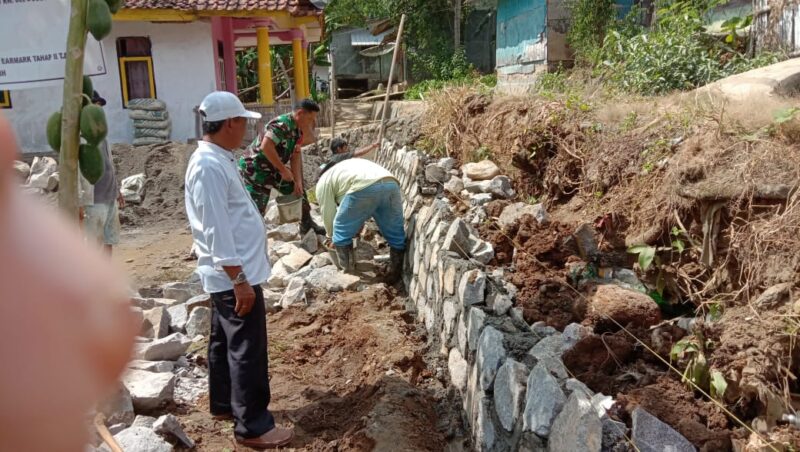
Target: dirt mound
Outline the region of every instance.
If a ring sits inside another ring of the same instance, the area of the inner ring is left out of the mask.
[[[147,223],[163,223],[168,222],[182,223],[186,221],[184,202],[184,179],[189,157],[196,147],[195,145],[171,143],[135,147],[123,144],[114,144],[111,150],[119,180],[135,174],[144,173],[146,178],[142,203],[138,205],[130,204],[120,213],[121,220],[125,225],[138,226]]]
[[[424,333],[417,331],[413,316],[406,316],[402,300],[383,286],[373,286],[360,293],[343,293],[326,300],[314,300],[312,307],[291,308],[269,316],[270,374],[272,394],[271,408],[280,424],[294,424],[297,436],[290,447],[303,451],[382,450],[435,451],[444,450],[446,430],[452,425],[460,425],[459,407],[450,405],[443,386],[426,370]],[[193,438],[199,438],[197,451],[233,450],[231,424],[213,421],[203,403],[198,407],[186,407],[182,420]]]

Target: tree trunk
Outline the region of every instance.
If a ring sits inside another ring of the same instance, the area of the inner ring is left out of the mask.
[[[454,51],[458,51],[461,47],[461,28],[462,4],[462,0],[454,0]]]
[[[86,28],[87,0],[71,0],[71,7],[69,28],[67,40],[67,54],[64,83],[60,158],[59,171],[59,206],[70,218],[78,219],[78,154],[80,142],[79,133],[79,121],[82,104],[83,70],[85,47],[87,37]]]

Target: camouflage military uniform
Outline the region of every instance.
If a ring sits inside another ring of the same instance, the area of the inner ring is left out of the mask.
[[[261,137],[256,137],[246,153],[239,161],[239,167],[247,189],[251,196],[262,213],[266,211],[271,188],[274,188],[282,194],[287,195],[292,193],[294,189],[294,182],[283,181],[279,171],[275,169],[266,157],[260,150]],[[265,126],[264,137],[269,138],[274,144],[279,158],[284,165],[289,162],[297,144],[302,142],[302,133],[296,123],[292,113],[288,113],[273,119]]]

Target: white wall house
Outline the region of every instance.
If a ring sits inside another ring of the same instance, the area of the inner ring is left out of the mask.
[[[196,137],[194,107],[198,106],[204,96],[217,88],[216,61],[211,21],[200,21],[185,23],[160,23],[125,21],[114,23],[111,35],[102,41],[107,74],[92,77],[94,87],[107,102],[105,109],[109,127],[108,143],[130,143],[133,138],[133,126],[127,109],[123,108],[123,84],[120,74],[121,64],[131,59],[127,67],[132,68],[131,64],[152,68],[152,84],[145,70],[127,75],[130,88],[144,94],[153,89],[152,96],[166,102],[172,125],[171,141],[184,141]],[[63,84],[43,88],[8,91],[11,107],[2,111],[12,123],[23,152],[50,151],[45,134],[45,127],[48,116],[61,107]],[[132,37],[137,45],[126,53],[125,44]],[[151,48],[147,51],[145,45],[148,41]]]

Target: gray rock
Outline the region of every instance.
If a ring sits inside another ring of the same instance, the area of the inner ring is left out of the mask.
[[[667,424],[661,421],[640,407],[637,407],[632,414],[632,440],[634,444],[640,452],[661,452],[665,451],[676,452],[696,452],[696,448],[684,437]]]
[[[491,417],[490,406],[490,399],[483,397],[477,402],[477,413],[474,431],[475,431],[475,443],[477,451],[492,451],[496,441],[496,431]]]
[[[269,289],[264,289],[263,292],[264,296],[265,308],[269,311],[274,311],[276,307],[280,307],[280,301],[282,297],[282,293],[276,292]]]
[[[512,187],[511,180],[506,176],[495,176],[491,181],[489,187],[489,193],[495,197],[501,199],[508,199],[513,198],[516,194]]]
[[[496,315],[502,316],[507,314],[512,307],[513,303],[511,299],[506,295],[499,293],[493,293],[487,300],[487,306],[494,311]],[[524,318],[520,319],[524,322]]]
[[[505,207],[498,219],[498,223],[501,227],[506,228],[518,221],[523,215],[529,214],[535,217],[540,224],[545,224],[548,220],[547,212],[542,204],[531,205],[526,203],[518,202]]]
[[[546,439],[550,434],[552,423],[566,402],[566,398],[558,383],[543,363],[538,363],[531,372],[527,380],[527,398],[523,415],[523,427],[525,432],[532,432]]]
[[[538,342],[536,344],[529,352],[528,354],[538,359],[542,359],[545,357],[553,357],[560,358],[566,348],[566,344],[562,333],[557,333],[550,336],[545,337]]]
[[[166,308],[159,306],[143,312],[143,319],[142,326],[140,330],[140,336],[156,339],[163,338],[169,334],[170,324],[170,315]]]
[[[791,295],[791,290],[794,284],[792,281],[788,283],[783,283],[772,286],[763,292],[756,301],[756,306],[763,308],[773,308],[778,306],[788,300]]]
[[[448,157],[444,157],[446,158],[442,158],[438,161],[438,165],[448,173],[454,169],[457,163],[457,162],[454,158]]]
[[[147,452],[172,452],[174,447],[164,440],[157,434],[153,430],[141,427],[131,427],[115,435],[114,438],[122,450],[126,451]],[[101,449],[106,450],[111,450],[104,444]]]
[[[309,286],[331,292],[337,292],[345,290],[350,290],[356,287],[360,280],[358,276],[347,274],[340,271],[334,266],[327,266],[315,270],[307,277],[306,282]]]
[[[210,296],[206,293],[193,297],[185,303],[186,307],[188,313],[191,313],[195,308],[200,307],[205,307],[211,309],[211,303]]]
[[[528,377],[528,370],[526,366],[512,359],[508,359],[499,369],[495,378],[494,390],[494,404],[499,419],[502,426],[506,431],[511,432],[520,416],[525,402],[526,386],[526,381]]]
[[[464,188],[464,184],[461,178],[455,176],[451,176],[449,180],[444,184],[444,189],[448,192],[458,195]]]
[[[142,415],[137,415],[131,427],[141,427],[151,429],[153,428],[153,425],[157,419],[154,417]]]
[[[31,171],[31,167],[26,163],[21,161],[15,160],[13,168],[15,173],[20,180],[24,182],[29,176]]]
[[[286,289],[279,302],[284,309],[295,304],[306,303],[305,283],[303,279],[295,277],[290,280]]]
[[[470,243],[470,238],[471,234],[468,224],[459,218],[450,225],[441,248],[442,250],[455,252],[465,259],[469,257],[469,252],[471,248]]]
[[[468,365],[461,353],[457,348],[450,349],[448,360],[448,366],[451,382],[462,394],[466,386],[468,374]]]
[[[493,199],[491,193],[478,193],[470,196],[470,205],[474,207],[484,206],[488,203]]]
[[[476,350],[478,345],[478,341],[485,325],[487,316],[483,310],[474,307],[469,310],[468,320],[466,325],[467,335],[467,342],[470,352]]]
[[[485,391],[490,389],[494,382],[497,372],[506,358],[506,351],[503,344],[503,334],[491,326],[487,326],[483,331],[478,342],[478,348],[476,360],[480,376],[480,388]]]
[[[548,356],[544,356],[540,358],[539,357],[538,362],[544,365],[553,376],[559,380],[565,380],[569,378],[569,374],[566,368],[561,359],[557,357]]]
[[[516,307],[512,307],[508,310],[508,314],[512,319],[520,324],[528,325],[524,317],[524,312],[522,308]],[[513,306],[513,302],[511,302],[512,306]],[[509,300],[510,302],[510,297]]]
[[[169,283],[162,286],[163,292],[163,297],[169,299],[174,299],[178,303],[184,303],[193,297],[204,293],[203,290],[202,285],[198,283],[175,282]]]
[[[144,325],[144,315],[142,309],[137,307],[131,307],[130,309],[135,319],[135,325],[139,325],[140,331],[141,331]],[[150,338],[146,338],[144,339],[148,339]]]
[[[316,234],[313,229],[310,229],[302,239],[302,248],[313,255],[318,251],[319,247],[319,243],[318,238]]]
[[[495,256],[493,245],[489,241],[477,240],[470,253],[473,259],[485,265],[489,263]]]
[[[490,160],[484,160],[476,163],[468,163],[462,166],[462,171],[465,176],[473,180],[481,181],[486,180],[490,180],[499,175],[501,172],[498,166]]]
[[[580,393],[584,398],[590,399],[594,396],[594,392],[589,389],[585,384],[578,380],[574,378],[568,378],[565,383],[565,389],[567,394],[570,395],[574,393]]]
[[[113,424],[108,427],[109,432],[111,435],[115,435],[120,432],[124,430],[129,427],[126,424],[122,423],[116,423],[118,424]]]
[[[141,351],[141,356],[136,356],[138,358],[150,361],[173,361],[185,353],[192,341],[181,333],[175,333],[163,338],[144,345]]]
[[[128,427],[133,423],[135,416],[133,402],[130,392],[124,385],[120,385],[115,393],[110,397],[101,402],[98,407],[98,411],[105,415],[107,424],[123,424]]]
[[[587,262],[593,262],[599,257],[599,251],[594,236],[594,226],[589,223],[582,223],[573,233],[573,237],[577,246],[580,255],[583,260]]]
[[[526,432],[521,435],[517,448],[517,452],[547,452],[547,448],[544,441],[533,433]]]
[[[286,223],[278,226],[267,233],[267,237],[271,239],[289,242],[301,239],[299,224],[297,223]]]
[[[467,179],[464,179],[464,189],[467,193],[471,195],[483,194],[492,195],[488,193],[491,187],[491,181],[475,181]]]
[[[464,308],[469,307],[474,305],[483,303],[485,299],[486,277],[482,271],[475,269],[463,274],[457,291],[459,301]]]
[[[281,259],[272,267],[270,275],[266,285],[270,288],[285,288],[288,283],[288,280],[291,272],[286,268],[282,259]]]
[[[329,253],[324,252],[313,257],[307,267],[314,269],[325,267],[333,264],[332,258]]]
[[[448,172],[442,167],[435,163],[431,163],[426,166],[425,171],[425,177],[427,182],[432,183],[438,183],[442,184],[448,180],[449,176]]]
[[[175,384],[175,376],[168,373],[156,373],[139,370],[130,370],[123,377],[123,383],[130,393],[134,407],[138,411],[146,411],[159,408],[160,406],[173,400],[173,396]]]
[[[570,323],[564,330],[562,336],[564,340],[564,348],[563,352],[572,349],[576,345],[578,341],[592,334],[591,330],[577,323]]]
[[[597,393],[592,396],[590,400],[598,415],[601,419],[605,417],[607,412],[612,408],[614,404],[614,400],[611,396],[607,396],[601,393]]]
[[[602,419],[602,450],[605,451],[612,450],[618,444],[627,441],[626,436],[628,433],[628,428],[624,423],[616,421],[607,417]]]
[[[152,298],[144,298],[136,296],[131,296],[130,301],[132,306],[144,310],[148,310],[154,308],[156,305]]]
[[[155,421],[152,428],[158,433],[165,435],[170,435],[174,437],[184,445],[190,449],[195,447],[195,442],[187,436],[177,418],[173,414],[168,414],[162,416]]]
[[[542,338],[554,335],[558,333],[556,329],[552,327],[547,325],[544,321],[538,321],[530,326],[531,331],[539,337]]]
[[[278,265],[283,265],[289,274],[295,273],[306,265],[313,257],[309,252],[304,249],[295,247],[293,251],[289,254],[280,259]]]
[[[171,361],[153,361],[137,360],[133,360],[128,363],[128,368],[133,369],[142,370],[152,372],[172,372],[175,367],[175,363]]]
[[[574,451],[600,452],[602,444],[602,423],[592,406],[590,401],[577,393],[573,393],[569,398],[563,408],[554,421],[549,438],[549,448],[550,452]]]
[[[193,338],[199,335],[208,337],[210,335],[211,321],[211,310],[206,307],[198,307],[190,313],[185,329],[189,338]]]
[[[274,200],[269,202],[265,216],[266,222],[270,225],[277,225],[280,221],[280,215],[277,207],[277,203]]]
[[[52,174],[48,178],[46,190],[52,192],[57,190],[59,186],[59,174],[60,173],[56,172]]]
[[[186,322],[188,321],[188,312],[187,308],[185,304],[179,304],[170,307],[167,309],[169,314],[170,322],[170,330],[174,333],[182,332],[185,331]]]
[[[35,157],[30,168],[30,176],[27,185],[33,188],[47,189],[50,176],[57,171],[58,167],[56,160],[50,157]]]

